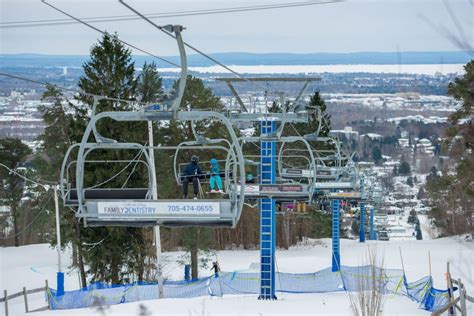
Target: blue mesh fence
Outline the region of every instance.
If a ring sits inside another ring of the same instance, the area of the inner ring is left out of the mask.
[[[407,282],[402,270],[390,269],[383,269],[371,266],[361,266],[355,267],[341,266],[341,272],[332,272],[330,268],[312,273],[297,274],[293,273],[276,273],[276,292],[299,293],[314,293],[370,290],[374,287],[381,293],[407,296],[414,301],[420,304],[420,308],[430,311],[435,311],[447,305],[448,301],[448,294],[446,290],[439,290],[432,287],[432,277],[426,277],[411,283]],[[72,309],[103,305],[110,305],[154,299],[160,297],[157,283],[147,283],[143,282],[123,285],[110,285],[103,283],[94,283],[83,289],[72,291],[66,291],[64,295],[58,297],[55,289],[50,289],[50,297],[51,309]],[[205,277],[192,281],[165,281],[163,287],[164,298],[188,298],[204,296],[214,296],[252,294],[258,295],[260,290],[260,274],[256,272],[219,272],[218,276]]]

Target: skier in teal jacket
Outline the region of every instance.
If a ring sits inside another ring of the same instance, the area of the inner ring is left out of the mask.
[[[220,174],[220,168],[218,163],[216,159],[215,160],[214,158],[210,160],[211,165],[210,174],[210,192],[213,193],[224,193],[222,189],[222,180]],[[215,189],[216,183],[218,188],[217,192]]]

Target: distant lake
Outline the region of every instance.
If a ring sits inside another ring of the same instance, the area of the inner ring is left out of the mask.
[[[456,73],[460,74],[464,73],[463,64],[403,64],[399,65],[395,64],[381,65],[361,64],[359,65],[229,65],[230,68],[240,73],[255,74],[298,74],[321,73],[392,73],[396,74],[400,73],[434,75],[437,73],[445,74]],[[189,70],[202,73],[214,73],[218,74],[229,73],[226,69],[216,65],[217,66],[199,67],[189,67]],[[160,68],[160,72],[179,72],[180,68]]]

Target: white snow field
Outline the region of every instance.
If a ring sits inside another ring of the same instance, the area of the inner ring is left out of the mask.
[[[402,73],[419,74],[434,75],[438,73],[443,74],[457,73],[462,74],[464,71],[463,64],[394,64],[384,65],[362,64],[356,64],[354,65],[227,65],[232,69],[240,73],[247,74],[299,74],[322,73]],[[189,70],[202,73],[228,73],[228,71],[219,66],[206,66],[204,67],[189,67]],[[162,72],[179,72],[180,68],[158,68]]]
[[[151,315],[183,314],[188,315],[266,315],[279,314],[291,315],[300,314],[323,315],[351,315],[349,295],[341,293],[294,294],[277,293],[278,301],[258,301],[256,295],[229,295],[222,297],[201,297],[189,299],[167,299],[146,301],[110,306],[104,311],[106,315],[139,315],[140,308],[146,307]],[[474,287],[472,262],[474,261],[474,244],[461,237],[428,240],[370,241],[362,244],[355,240],[341,240],[341,264],[352,266],[364,264],[368,247],[376,247],[378,254],[384,256],[385,268],[402,269],[399,251],[401,247],[408,282],[412,282],[429,274],[428,250],[431,255],[431,268],[435,288],[446,289],[445,273],[447,260],[450,264],[453,277],[462,279],[466,286],[468,294],[474,295]],[[10,293],[20,291],[24,286],[29,289],[43,286],[47,278],[51,287],[56,288],[56,251],[45,244],[12,248],[0,248],[0,291],[6,289]],[[286,251],[277,250],[277,265],[279,271],[296,273],[313,272],[329,267],[331,263],[331,239],[309,240],[306,244],[293,247]],[[237,250],[216,252],[223,271],[248,270],[250,265],[259,261],[259,251]],[[387,295],[384,311],[384,315],[428,315],[429,313],[418,308],[418,304],[401,295]],[[169,278],[179,280],[183,278],[183,268],[177,261],[183,252],[169,252],[164,254],[167,262],[165,272]],[[95,308],[39,312],[34,315],[105,315]],[[10,301],[10,315],[24,315],[24,303],[22,297]],[[69,271],[66,275],[66,290],[74,290],[78,288],[78,278],[77,271]],[[45,306],[44,295],[38,294],[29,298],[30,309]],[[66,265],[70,265],[69,252],[65,251],[63,261]],[[210,275],[211,271],[202,269],[200,276]],[[467,304],[470,312],[474,311],[473,304]],[[0,303],[0,316],[4,311],[4,306]]]

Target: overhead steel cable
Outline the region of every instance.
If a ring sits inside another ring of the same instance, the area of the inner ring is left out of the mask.
[[[21,235],[26,231],[29,230],[32,225],[35,224],[40,217],[43,213],[51,200],[52,199],[54,192],[53,193],[53,194],[48,194],[49,197],[38,212],[31,222],[24,226],[24,228],[16,234],[4,237],[0,237],[0,240],[5,240],[17,237]]]
[[[311,6],[330,3],[343,2],[343,0],[333,0],[331,1],[307,1],[291,3],[283,3],[267,5],[246,6],[211,9],[199,10],[179,11],[162,13],[146,14],[146,16],[152,19],[189,16],[209,15],[218,14],[232,13],[267,10],[297,7]],[[0,28],[11,28],[34,27],[48,26],[65,25],[69,25],[79,23],[76,21],[71,21],[68,19],[48,19],[46,20],[12,21],[0,23]],[[82,18],[83,21],[98,23],[105,22],[115,22],[122,21],[139,20],[140,18],[133,15],[118,15],[116,16],[107,16]]]
[[[212,61],[218,65],[222,67],[243,80],[249,81],[247,78],[212,57],[208,55],[191,45],[183,41],[184,45]],[[49,3],[45,0],[40,1],[57,11],[65,15],[98,32],[104,35],[108,33],[66,12]],[[138,50],[148,55],[156,58],[163,61],[176,67],[181,67],[177,64],[144,50],[134,45],[120,39],[116,37],[118,41],[128,46]],[[131,7],[124,3],[125,2],[120,1],[123,5],[127,7],[142,18],[143,18],[157,28],[175,40],[176,38],[174,35],[168,32],[162,27],[156,24]],[[258,85],[254,84],[254,85],[264,89],[265,91],[265,87]]]
[[[99,95],[94,94],[85,92],[81,90],[78,90],[70,88],[63,87],[53,84],[46,82],[39,81],[23,77],[2,72],[0,72],[0,76],[3,76],[24,81],[37,84],[40,85],[47,86],[51,86],[60,90],[76,93],[92,97],[97,97],[104,100],[108,100],[112,101],[123,102],[138,104],[147,105],[147,103],[141,102],[135,100],[116,98]]]
[[[183,40],[183,44],[187,47],[199,54],[210,60],[216,64],[222,67],[236,76],[248,82],[252,82],[255,86],[259,86],[261,88],[266,91],[266,87],[255,83],[236,71],[212,57]],[[160,26],[155,23],[138,11],[126,3],[122,0],[119,0],[119,4],[120,3],[136,14],[156,28],[161,31],[165,34],[174,39],[176,39],[176,36],[169,32],[161,26]]]
[[[57,182],[42,180],[40,181],[45,183],[40,183],[40,182],[29,178],[24,175],[21,174],[2,163],[0,163],[0,166],[6,169],[11,173],[15,174],[17,176],[28,182],[30,182],[36,185],[38,185],[46,189],[50,187],[52,184],[57,185]]]
[[[64,11],[49,3],[44,0],[40,1],[45,4],[59,12],[84,25],[104,35],[109,33],[100,29]],[[181,66],[178,64],[156,55],[152,53],[142,49],[130,43],[120,39],[118,36],[115,36],[116,39],[123,44],[144,53],[149,56],[150,56],[176,67],[180,68]],[[194,71],[188,70],[189,73],[199,73]],[[174,35],[170,34],[168,35],[172,36],[174,39]]]
[[[104,35],[108,33],[72,15],[60,9],[49,3],[44,0],[41,0],[41,2],[47,5],[57,11],[84,25]],[[134,49],[144,53],[157,59],[174,66],[176,67],[180,67],[180,65],[161,57],[149,52],[142,49],[132,44],[122,40],[117,37],[116,38],[117,40],[123,44],[128,46]]]

